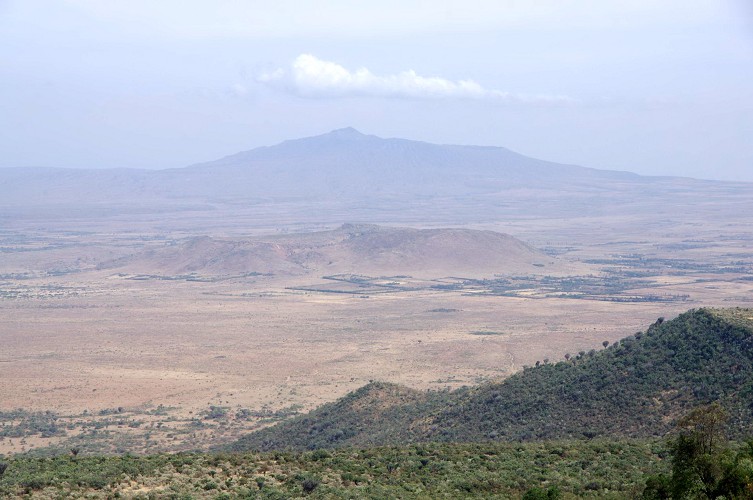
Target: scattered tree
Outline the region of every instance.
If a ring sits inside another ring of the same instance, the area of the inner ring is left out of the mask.
[[[647,480],[643,496],[648,499],[723,498],[753,498],[753,442],[748,443],[748,448],[734,454],[729,448],[725,433],[725,424],[728,418],[727,412],[717,403],[697,408],[678,421],[678,435],[671,444],[672,455],[672,472],[670,477],[662,475],[652,477]]]

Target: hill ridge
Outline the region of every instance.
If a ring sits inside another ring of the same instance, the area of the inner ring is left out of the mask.
[[[384,385],[372,384],[308,414],[246,436],[233,445],[234,450],[326,447],[379,445],[429,441],[523,441],[543,439],[610,437],[661,437],[672,429],[674,420],[694,407],[716,401],[729,410],[731,434],[740,437],[753,431],[753,309],[698,309],[689,311],[670,321],[658,320],[645,331],[626,338],[598,352],[582,353],[567,360],[526,369],[504,380],[448,393],[424,393],[413,402],[398,401],[378,419],[363,418],[363,409],[356,413],[352,409],[359,398],[367,400],[383,389]]]

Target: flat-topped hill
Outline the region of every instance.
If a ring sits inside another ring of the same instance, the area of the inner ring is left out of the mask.
[[[511,236],[497,232],[466,229],[419,229],[346,224],[336,230],[246,239],[229,239],[201,237],[136,254],[127,258],[108,263],[104,267],[124,268],[133,272],[171,275],[192,273],[220,275],[234,275],[253,272],[300,274],[315,272],[323,274],[346,273],[359,273],[372,275],[467,276],[491,276],[496,273],[517,273],[522,274],[558,271],[564,264]]]

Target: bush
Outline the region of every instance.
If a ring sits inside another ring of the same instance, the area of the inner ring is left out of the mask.
[[[553,500],[561,498],[561,493],[556,486],[552,486],[547,489],[536,487],[530,489],[522,496],[523,500]]]
[[[654,476],[651,476],[647,479],[645,488],[643,494],[643,498],[647,500],[659,500],[671,498],[671,491],[670,478],[663,474]]]
[[[304,493],[308,494],[312,492],[319,486],[320,482],[317,478],[309,477],[305,479],[301,483]]]

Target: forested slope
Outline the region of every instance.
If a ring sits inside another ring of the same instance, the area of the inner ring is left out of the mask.
[[[598,435],[643,437],[663,435],[671,429],[674,421],[695,406],[718,400],[730,413],[730,429],[735,434],[750,434],[753,428],[753,335],[749,323],[739,322],[752,312],[698,310],[686,313],[671,321],[655,323],[646,331],[627,338],[598,353],[587,353],[569,362],[545,365],[523,371],[498,384],[481,385],[454,407],[445,409],[432,419],[432,425],[427,435],[445,440],[474,440],[491,439],[526,440],[559,437],[592,437]]]
[[[359,446],[428,441],[449,441],[526,440],[606,436],[645,437],[665,435],[672,428],[675,420],[697,405],[717,401],[729,411],[732,438],[753,435],[753,309],[691,310],[670,321],[658,321],[647,329],[597,352],[584,353],[566,361],[529,368],[499,383],[492,383],[450,393],[423,393],[387,384],[371,384],[311,413],[246,436],[234,445],[233,449],[307,449],[353,445]]]

